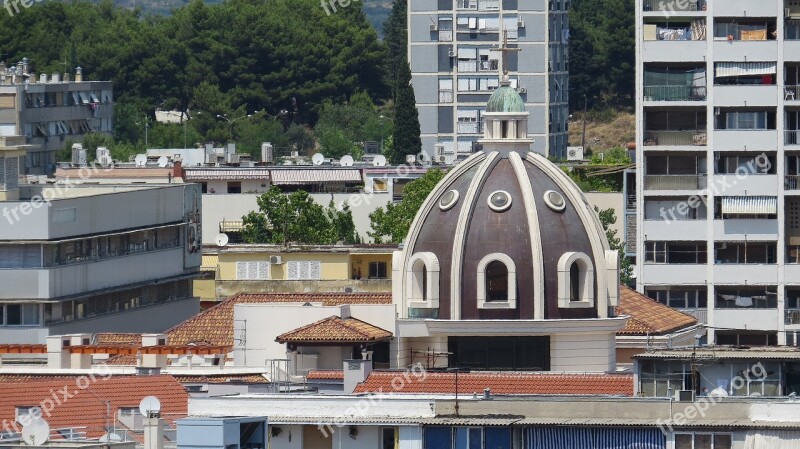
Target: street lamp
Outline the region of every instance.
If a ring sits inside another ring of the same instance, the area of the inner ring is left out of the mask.
[[[230,126],[229,137],[230,141],[233,141],[233,129],[234,123],[240,120],[252,117],[252,114],[251,114],[233,119],[228,118],[226,113],[223,115],[217,114],[216,117],[222,119],[226,120],[229,124]]]

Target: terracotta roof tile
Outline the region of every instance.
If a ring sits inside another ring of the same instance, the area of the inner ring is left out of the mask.
[[[158,397],[161,403],[163,418],[172,424],[175,420],[186,416],[188,409],[188,394],[182,385],[171,376],[167,375],[143,376],[113,376],[105,378],[98,375],[93,382],[88,376],[72,376],[32,380],[4,381],[0,384],[0,420],[10,423],[14,422],[16,417],[16,408],[20,406],[42,406],[43,416],[50,425],[51,429],[75,427],[86,427],[87,438],[97,438],[106,432],[104,428],[109,421],[105,400],[111,405],[110,422],[113,424],[119,408],[138,408],[141,399],[150,395]],[[48,399],[54,403],[48,414],[47,410]],[[59,401],[54,401],[54,391]]]
[[[221,346],[233,346],[233,310],[235,304],[250,303],[321,303],[326,306],[335,306],[347,304],[392,304],[391,293],[356,293],[350,294],[328,293],[291,293],[285,294],[269,293],[267,294],[238,294],[206,310],[166,331],[169,338],[169,343],[175,345],[182,345],[194,343],[202,343]]]
[[[94,345],[102,346],[105,345],[124,345],[141,346],[142,340],[142,335],[135,333],[98,333],[94,336],[95,338]]]
[[[633,396],[633,376],[624,374],[566,374],[544,373],[490,373],[473,372],[458,374],[458,394],[482,394],[485,388],[491,388],[492,394],[507,395],[570,395]],[[455,394],[455,373],[429,372],[423,373],[395,371],[377,371],[371,373],[367,379],[356,387],[354,393],[441,394]]]
[[[264,375],[254,374],[248,374],[246,375],[175,375],[175,379],[182,384],[191,383],[205,383],[212,384],[235,383],[260,384],[268,384],[269,380]]]
[[[618,335],[658,335],[665,334],[697,324],[696,318],[664,305],[625,286],[620,286],[620,302],[616,309],[617,315],[626,315],[630,316],[625,328],[617,332]]]
[[[344,374],[343,370],[310,370],[306,376],[307,380],[344,380]]]
[[[318,342],[364,343],[388,340],[392,338],[392,333],[355,318],[341,318],[337,316],[332,316],[285,333],[278,336],[275,341],[282,343],[311,343]]]

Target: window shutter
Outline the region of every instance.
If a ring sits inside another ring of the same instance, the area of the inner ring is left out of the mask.
[[[268,280],[269,279],[268,272],[269,268],[269,264],[266,262],[258,262],[258,279],[264,280]]]
[[[239,280],[246,280],[247,278],[247,263],[245,262],[237,262],[236,265],[236,279]]]
[[[318,280],[320,279],[321,275],[321,263],[318,261],[311,261],[313,262],[308,262],[309,266],[309,279]]]
[[[299,262],[295,261],[289,261],[287,264],[287,278],[290,280],[295,280],[299,279]]]

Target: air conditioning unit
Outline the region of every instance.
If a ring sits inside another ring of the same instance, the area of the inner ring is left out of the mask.
[[[270,264],[278,265],[283,263],[282,261],[282,257],[280,256],[270,256]]]
[[[450,51],[449,49],[448,55],[451,59],[452,58],[456,56],[456,54],[455,50],[451,49]]]
[[[238,164],[240,161],[240,155],[236,153],[229,153],[227,156],[227,161],[225,161],[229,164]]]
[[[433,32],[437,32],[438,30],[438,25],[436,24],[431,24],[430,27],[430,31]]]
[[[520,28],[525,28],[525,22],[520,17],[517,22],[517,27]]]
[[[676,393],[676,400],[679,402],[693,402],[694,400],[694,391],[692,390],[678,390]]]
[[[517,88],[518,93],[523,94],[527,92],[527,88],[523,87],[518,87],[520,88]]]
[[[579,146],[577,147],[568,147],[567,158],[568,161],[580,161],[584,159],[584,148]]]

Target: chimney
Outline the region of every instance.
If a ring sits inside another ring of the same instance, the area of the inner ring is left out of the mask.
[[[29,71],[29,59],[26,57],[24,57],[22,61],[22,71],[23,75],[28,75]]]
[[[39,82],[43,84],[47,83],[47,74],[45,73],[41,73],[40,76]]]
[[[71,363],[70,368],[75,369],[89,369],[92,365],[92,354],[71,354],[70,359]],[[87,346],[91,344],[92,334],[71,334],[70,337],[71,346]]]
[[[173,179],[177,179],[178,178],[183,179],[183,174],[182,161],[179,159],[173,159],[173,166],[172,173]]]
[[[343,363],[344,379],[343,394],[352,394],[358,384],[364,382],[372,371],[372,360],[345,360]]]
[[[143,420],[144,438],[144,444],[143,449],[163,449],[164,445],[164,421],[160,417],[160,413],[152,413],[151,416],[145,416]]]
[[[144,353],[142,357],[142,368],[148,369],[149,368],[157,368],[159,369],[166,368],[167,364],[167,354],[148,354]],[[155,346],[163,346],[167,344],[167,338],[165,334],[142,334],[142,347],[145,348]]]
[[[75,82],[82,82],[83,80],[82,73],[82,69],[81,67],[77,67],[76,70],[75,78]]]
[[[60,81],[60,74],[58,73],[53,73],[51,77],[51,83],[59,83]]]
[[[26,70],[24,69],[26,68],[22,60],[17,63],[17,69],[16,73],[21,76],[25,74]]]
[[[63,75],[63,81],[65,82],[69,82],[70,80],[70,74],[65,72]]]
[[[70,348],[74,346],[86,346],[91,344],[91,334],[71,334],[69,335],[63,335],[47,336],[46,344],[48,359],[48,368],[57,369],[87,369],[91,368],[92,362],[92,354],[71,354]]]

